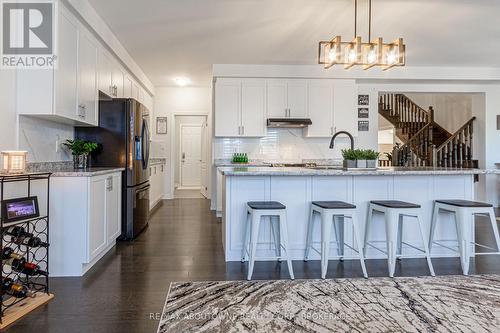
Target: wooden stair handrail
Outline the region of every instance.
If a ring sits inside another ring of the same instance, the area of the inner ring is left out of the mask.
[[[472,117],[450,137],[438,147],[433,150],[433,166],[438,167],[469,168],[474,168],[473,151],[473,123],[476,117]]]
[[[439,150],[452,140],[457,137],[456,136],[473,122],[476,118],[477,117],[472,117],[472,118],[468,120],[465,124],[456,131],[455,132],[454,134],[450,134],[451,136],[436,149]]]

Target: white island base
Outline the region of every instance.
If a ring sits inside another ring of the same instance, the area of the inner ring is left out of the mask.
[[[247,211],[246,206],[247,201],[278,201],[286,205],[289,235],[289,251],[293,260],[303,260],[306,243],[307,226],[311,202],[316,201],[340,200],[355,204],[357,208],[357,216],[363,227],[361,231],[363,241],[368,203],[372,200],[398,200],[421,204],[426,236],[429,234],[434,199],[474,199],[474,181],[472,173],[457,174],[431,173],[414,174],[398,173],[384,173],[373,175],[361,175],[341,173],[332,176],[324,175],[292,175],[257,172],[253,175],[244,172],[240,174],[227,169],[219,169],[224,176],[223,185],[223,241],[226,261],[240,261],[241,259]],[[435,231],[435,239],[452,248],[457,248],[457,235],[453,216],[441,212],[439,223]],[[261,223],[257,256],[274,256],[274,251],[270,223]],[[416,219],[404,217],[403,241],[421,248],[422,243]],[[382,215],[375,214],[372,224],[370,241],[375,243],[378,248],[386,249],[384,220]],[[458,256],[458,253],[444,247],[433,246],[432,257],[443,257]],[[422,257],[421,252],[403,244],[403,255],[411,257]],[[353,244],[352,225],[349,221],[345,230],[345,239],[348,244]],[[320,226],[316,223],[313,238],[315,248],[319,248],[320,240]],[[370,247],[367,253],[367,258],[385,258],[384,254]],[[321,259],[317,253],[311,251],[310,260]],[[472,244],[469,253],[474,256],[474,248]],[[346,246],[346,257],[352,255]],[[336,246],[333,242],[331,251],[335,251]],[[469,232],[474,233],[473,226]],[[333,234],[331,239],[336,240]]]

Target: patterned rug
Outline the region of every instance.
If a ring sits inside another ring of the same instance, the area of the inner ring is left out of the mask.
[[[500,332],[500,275],[481,275],[477,276],[448,276],[434,277],[315,280],[241,281],[172,283],[157,332],[368,332]]]

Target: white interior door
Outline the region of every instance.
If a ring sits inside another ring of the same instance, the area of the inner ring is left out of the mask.
[[[186,188],[201,188],[202,143],[203,124],[194,124],[192,125],[182,124],[180,134],[180,156],[181,160],[180,171],[180,186]]]

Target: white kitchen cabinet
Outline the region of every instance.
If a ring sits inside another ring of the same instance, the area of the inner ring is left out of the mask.
[[[295,79],[269,79],[267,82],[267,118],[305,118],[307,114],[307,80]]]
[[[99,51],[99,77],[98,75],[99,90],[109,96],[114,98],[114,90],[112,77],[113,75],[113,63],[112,56],[105,50],[102,47]]]
[[[287,87],[287,81],[278,79],[272,79],[267,81],[267,118],[284,118],[288,117]]]
[[[89,192],[89,207],[88,209],[90,218],[88,222],[88,247],[87,262],[91,261],[98,256],[101,251],[105,248],[107,242],[106,231],[107,204],[106,191],[106,178],[102,177],[95,177],[90,179]]]
[[[132,97],[133,85],[133,81],[127,74],[124,78],[124,86],[123,97],[126,98],[134,98]]]
[[[310,137],[331,137],[334,133],[333,115],[334,111],[333,106],[333,84],[331,80],[310,80],[308,86],[308,117],[313,123],[305,129],[305,136]]]
[[[116,98],[120,98],[124,97],[124,74],[123,72],[117,63],[115,63],[112,73],[112,83],[114,90],[114,97]]]
[[[49,251],[50,257],[49,270],[52,276],[82,276],[116,244],[116,239],[121,233],[121,172],[113,172],[108,174],[85,177],[51,177],[50,196],[51,200],[50,207],[51,216],[49,236],[51,240]]]
[[[81,33],[79,38],[78,67],[79,86],[78,87],[78,117],[84,120],[89,124],[98,125],[98,91],[97,87],[98,65],[98,47],[95,40],[89,35],[85,33]]]
[[[58,22],[58,42],[57,67],[53,69],[21,70],[17,72],[17,92],[16,108],[19,115],[35,116],[41,118],[76,126],[97,126],[97,113],[96,62],[96,51],[97,41],[93,39],[91,34],[65,6],[61,4],[56,18]]]
[[[76,120],[78,116],[78,45],[78,21],[67,11],[61,8],[59,16],[59,35],[58,66],[56,70],[56,84],[55,113],[68,118]]]
[[[241,131],[240,119],[241,97],[241,79],[217,79],[215,86],[215,136],[224,137],[235,137],[240,135]]]
[[[259,79],[220,79],[216,81],[215,102],[215,130],[216,136],[249,137],[261,137],[266,135],[266,81]]]
[[[116,240],[121,234],[121,200],[120,202],[121,194],[121,179],[120,174],[116,173],[107,177],[106,178],[106,224],[107,228],[106,232],[107,244],[113,244]]]
[[[150,203],[150,209],[152,209],[163,199],[165,191],[164,185],[164,181],[166,168],[166,164],[156,164],[150,166],[150,181],[151,187],[150,194],[151,198]]]
[[[355,80],[334,80],[333,84],[334,100],[334,120],[333,124],[335,133],[339,131],[346,131],[350,133],[354,136],[358,136],[358,117],[356,103],[357,105],[357,89]]]

